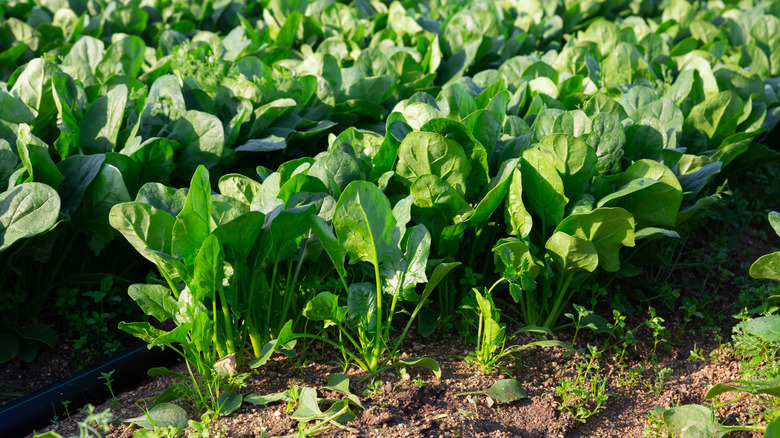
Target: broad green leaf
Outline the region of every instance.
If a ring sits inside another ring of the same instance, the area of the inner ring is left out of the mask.
[[[686,120],[686,124],[690,125],[702,131],[710,140],[710,145],[715,147],[719,146],[723,139],[736,132],[737,126],[743,114],[743,101],[735,91],[727,90],[709,97],[703,102],[692,109]]]
[[[57,334],[51,326],[40,323],[32,323],[19,328],[17,332],[22,338],[39,342],[44,344],[51,348],[55,348],[57,341]]]
[[[95,75],[100,79],[104,81],[111,75],[124,76],[132,78],[136,78],[140,73],[144,63],[144,51],[146,47],[142,39],[136,36],[128,36],[110,45],[106,51],[102,59],[95,68]]]
[[[421,127],[421,131],[433,132],[437,133],[461,145],[469,161],[471,168],[466,183],[466,198],[469,199],[475,194],[480,192],[482,188],[487,184],[489,179],[488,160],[488,153],[483,145],[477,141],[475,137],[471,134],[465,125],[454,120],[437,118],[429,121]]]
[[[171,295],[170,289],[164,286],[148,284],[133,284],[128,289],[128,295],[139,305],[146,315],[152,316],[161,322],[174,318],[178,310],[178,303]]]
[[[115,205],[110,211],[109,220],[110,225],[119,231],[140,254],[153,263],[157,263],[158,259],[150,250],[171,255],[172,233],[176,219],[164,210],[159,210],[144,202],[129,202]]]
[[[553,159],[549,154],[536,149],[525,150],[521,159],[520,173],[522,178],[522,191],[529,201],[528,208],[541,218],[541,230],[544,235],[548,228],[556,226],[564,217],[564,212],[568,199],[564,194],[564,183],[557,171]],[[513,191],[510,187],[510,198]]]
[[[599,261],[598,253],[595,246],[592,242],[569,235],[559,231],[554,233],[546,243],[545,248],[560,272],[565,272],[581,270],[592,272],[598,267]]]
[[[213,234],[218,238],[224,249],[226,258],[234,266],[241,263],[246,263],[251,251],[254,246],[256,241],[263,231],[262,227],[265,221],[265,214],[255,211],[251,211],[237,217],[229,222],[220,225],[213,230]]]
[[[370,332],[376,328],[377,292],[376,285],[366,282],[349,284],[347,304],[347,315],[349,319],[357,320],[357,325],[366,331]]]
[[[594,176],[598,159],[595,151],[583,141],[566,134],[551,134],[542,140],[539,149],[549,154],[563,181],[565,193],[569,196],[585,192],[589,186],[590,181]]]
[[[600,174],[604,172],[613,173],[620,171],[620,163],[624,154],[623,147],[626,141],[626,136],[622,125],[619,116],[614,113],[605,112],[601,112],[593,118],[591,126],[591,133],[584,135],[584,140],[596,151],[597,159],[597,170]]]
[[[9,361],[13,359],[18,356],[19,350],[19,342],[18,337],[14,335],[9,333],[0,333],[0,363],[4,363]]]
[[[300,244],[305,233],[309,231],[310,227],[308,216],[314,213],[316,207],[310,204],[280,211],[277,216],[267,215],[260,250],[261,255],[269,257],[272,263],[276,263],[294,254]]]
[[[303,310],[303,315],[307,318],[313,321],[324,321],[332,323],[343,323],[346,317],[346,308],[339,307],[338,302],[338,296],[328,292],[321,292],[309,301]]]
[[[146,429],[165,428],[169,426],[182,429],[187,428],[189,419],[185,410],[177,405],[169,403],[165,403],[153,407],[143,414],[137,417],[124,420],[124,422],[133,423]]]
[[[673,434],[681,434],[687,437],[706,438],[719,438],[725,435],[727,431],[715,421],[714,413],[710,409],[700,405],[682,405],[664,411],[662,416],[664,423]]]
[[[308,219],[310,223],[312,232],[316,235],[335,267],[342,279],[346,278],[347,275],[345,267],[347,252],[340,244],[333,231],[332,227],[323,219],[316,215],[310,215]]]
[[[18,129],[16,146],[23,165],[27,172],[27,177],[26,182],[37,182],[47,184],[56,190],[65,178],[54,163],[49,152],[49,146],[32,133],[29,126],[25,124],[21,124]]]
[[[440,215],[450,220],[457,216],[472,210],[460,192],[459,192],[444,180],[435,175],[428,174],[418,177],[412,184],[410,188],[410,193],[413,197],[415,206],[421,208],[424,215]]]
[[[670,169],[659,163],[649,160],[640,160],[631,165],[617,180],[625,184],[616,191],[603,197],[598,203],[597,207],[608,206],[621,207],[630,212],[634,217],[638,229],[648,226],[675,227],[676,222],[683,195],[681,185]]]
[[[617,272],[620,268],[619,250],[624,246],[634,246],[634,219],[630,213],[621,208],[598,208],[587,213],[581,214],[573,214],[564,219],[556,228],[556,232],[563,232],[572,236],[592,242],[598,254],[599,266],[610,272]]]
[[[350,256],[350,263],[365,261],[372,263],[377,269],[382,262],[398,260],[402,255],[399,247],[393,244],[392,231],[396,221],[390,208],[390,203],[383,193],[373,184],[363,181],[354,181],[347,186],[338,201],[333,218],[333,224],[340,244]]]
[[[78,124],[80,131],[79,140],[86,151],[92,153],[111,152],[117,150],[117,140],[127,104],[129,91],[126,85],[122,84],[111,89],[105,96],[99,97],[91,104],[84,117]]]
[[[223,263],[225,255],[221,245],[217,236],[211,233],[203,242],[194,260],[194,265],[193,278],[189,285],[194,299],[198,301],[203,301],[206,297],[216,301],[217,290],[222,287],[222,281],[224,273],[224,267]]]
[[[210,233],[210,207],[211,191],[208,171],[201,165],[193,175],[184,207],[177,217],[172,232],[172,255],[183,259],[188,266],[192,264],[198,251],[206,238]]]
[[[523,179],[520,171],[515,170],[512,174],[511,181],[507,194],[506,211],[507,222],[511,225],[511,233],[521,238],[525,238],[530,234],[533,224],[533,219],[526,207],[523,198]]]
[[[487,192],[474,209],[474,214],[468,219],[469,225],[477,229],[481,229],[485,223],[490,218],[501,203],[505,199],[513,181],[513,176],[516,174],[517,160],[507,160],[501,164],[499,171],[490,182],[487,188]]]
[[[135,201],[148,204],[155,208],[166,212],[175,218],[181,212],[186,202],[186,195],[183,190],[178,190],[159,183],[147,183],[138,190]]]
[[[38,183],[24,183],[0,194],[0,252],[6,250],[18,240],[34,236],[46,232],[56,224],[60,210],[60,198],[52,188],[44,184]]]
[[[780,378],[774,378],[770,380],[758,381],[750,381],[738,380],[727,383],[719,383],[708,390],[705,396],[706,399],[713,399],[724,393],[731,392],[746,392],[753,395],[764,394],[771,395],[775,397],[780,397]]]
[[[408,229],[404,235],[401,244],[404,252],[403,257],[398,260],[381,264],[380,273],[384,278],[383,290],[393,295],[403,298],[414,296],[414,290],[417,285],[428,281],[425,271],[430,251],[431,241],[431,236],[424,225],[417,225]]]
[[[780,213],[776,211],[773,211],[768,214],[768,219],[771,226],[777,235],[780,236]]]
[[[157,339],[167,334],[167,332],[152,326],[147,322],[137,322],[131,323],[119,322],[118,328],[148,343],[152,343]]]
[[[754,335],[766,341],[780,342],[780,315],[771,315],[751,319],[743,324],[742,327],[747,333]]]
[[[406,359],[400,360],[390,365],[394,367],[415,366],[420,367],[428,369],[432,371],[435,377],[440,378],[441,376],[441,369],[439,364],[434,360],[430,358],[410,358]]]
[[[177,167],[187,172],[194,172],[198,166],[210,168],[218,164],[222,156],[225,141],[223,125],[219,118],[211,114],[194,110],[188,110],[171,124],[171,131],[167,138],[176,141],[183,146],[176,160]]]
[[[489,388],[484,391],[484,394],[488,396],[496,402],[499,403],[510,403],[527,397],[527,395],[519,381],[512,379],[503,379],[497,381]]]
[[[238,410],[241,406],[243,401],[243,397],[241,394],[233,395],[226,392],[222,392],[219,396],[217,403],[219,407],[218,414],[222,416],[226,416]]]
[[[58,188],[58,191],[62,199],[62,212],[71,216],[79,206],[84,192],[96,177],[102,166],[105,156],[101,154],[94,155],[77,155],[66,158],[58,163],[57,167],[65,178]]]
[[[422,132],[413,132],[406,136],[399,146],[398,155],[399,159],[396,169],[397,174],[405,179],[410,184],[421,175],[432,174],[438,176],[465,196],[467,179],[471,171],[471,167],[463,149],[460,145],[436,133]]]

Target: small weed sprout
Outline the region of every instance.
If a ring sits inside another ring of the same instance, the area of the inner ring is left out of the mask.
[[[612,394],[606,392],[606,386],[611,373],[604,375],[600,372],[599,358],[602,353],[596,346],[588,345],[588,353],[577,366],[577,375],[572,379],[564,379],[556,388],[556,392],[563,400],[558,410],[568,410],[574,419],[583,423],[590,417],[603,409],[603,405]]]

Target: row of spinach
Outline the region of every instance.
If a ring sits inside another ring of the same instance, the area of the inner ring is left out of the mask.
[[[231,353],[260,361],[295,337],[307,336],[340,345],[346,359],[374,372],[398,349],[389,336],[395,313],[426,314],[427,333],[436,320],[424,302],[437,284],[441,315],[451,314],[466,291],[448,271],[461,263],[477,273],[502,272],[527,325],[551,328],[581,289],[598,280],[635,275],[642,269],[630,260],[638,246],[657,238],[676,237],[675,227],[717,199],[716,187],[726,174],[780,155],[759,142],[778,122],[778,3],[742,4],[742,8],[685,2],[392,2],[320,2],[126,3],[46,1],[3,4],[0,47],[4,68],[0,97],[0,258],[7,262],[0,288],[24,288],[28,259],[66,253],[75,240],[102,258],[117,257],[123,246],[108,246],[119,234],[158,269],[159,278],[130,288],[130,295],[151,317],[174,320],[178,328],[166,333],[147,323],[123,323],[123,328],[155,344],[176,345],[206,373],[217,359]],[[313,327],[337,328],[327,337]]]

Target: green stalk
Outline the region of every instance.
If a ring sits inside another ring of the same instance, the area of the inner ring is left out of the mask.
[[[398,297],[397,295],[393,295],[393,298],[391,304],[387,321],[387,325],[385,328],[384,336],[383,339],[383,343],[386,343],[386,340],[389,339],[389,334],[390,328],[394,313],[394,310],[397,303]]]
[[[370,371],[375,371],[378,364],[378,360],[381,352],[382,328],[382,293],[380,272],[378,263],[374,266],[375,270],[375,274],[377,289],[377,309],[375,338],[373,344],[373,357],[371,357],[369,363]]]
[[[212,340],[213,344],[217,351],[218,356],[221,357],[225,356],[224,351],[218,343],[217,329],[218,325],[218,315],[216,303],[216,297],[212,296],[212,315],[213,320],[214,328],[212,336]]]
[[[218,291],[221,303],[226,340],[227,354],[234,353],[236,352],[232,326],[230,313],[228,307],[228,302],[226,296],[222,287],[218,287]]]
[[[302,338],[309,338],[321,341],[321,342],[326,343],[338,349],[348,356],[357,363],[360,368],[367,371],[369,370],[365,362],[360,360],[356,355],[347,350],[340,344],[333,341],[317,335],[309,334],[301,333],[303,334],[295,334],[293,339]]]
[[[570,273],[561,277],[560,277],[557,288],[556,293],[556,299],[555,303],[546,320],[545,319],[544,327],[551,327],[555,322],[560,312],[560,308],[563,304],[563,299],[566,291],[570,283],[574,276],[574,273]]]
[[[271,310],[273,302],[274,295],[274,291],[276,287],[276,281],[275,281],[277,273],[278,265],[278,259],[274,264],[271,281],[270,286],[269,284],[270,289],[270,293],[268,301],[267,316],[267,320],[270,328],[271,320]]]
[[[64,261],[68,256],[72,248],[76,241],[77,233],[73,233],[72,237],[67,244],[61,255],[58,259],[56,264],[54,268],[51,272],[49,286],[52,284],[58,275]],[[22,247],[23,248],[29,240],[28,238]]]
[[[306,240],[304,243],[301,253],[300,257],[296,266],[295,272],[290,282],[289,271],[288,274],[288,287],[286,293],[285,302],[282,314],[282,317],[280,321],[286,321],[289,308],[292,303],[293,288],[297,283],[298,278],[300,273],[304,258],[306,247]],[[297,312],[296,320],[302,313],[301,312]],[[283,327],[283,323],[280,322],[279,331]],[[290,266],[291,268],[292,264],[291,262]]]

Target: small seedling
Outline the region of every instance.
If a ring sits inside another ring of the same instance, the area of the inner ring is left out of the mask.
[[[117,399],[113,391],[112,385],[114,381],[112,378],[112,376],[115,371],[116,370],[112,370],[106,373],[102,372],[99,379],[103,380],[110,393],[112,398],[111,402],[112,406],[116,407],[118,403]]]

